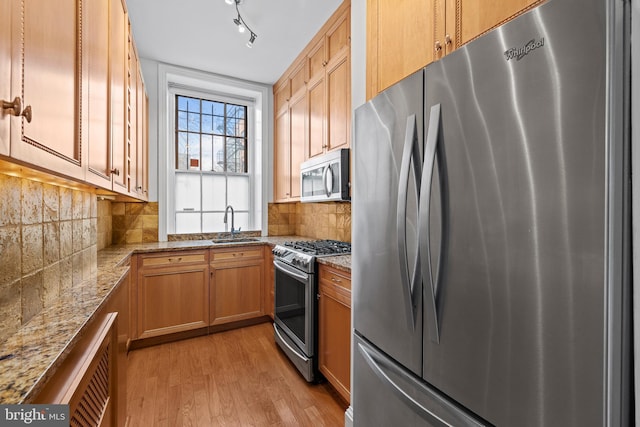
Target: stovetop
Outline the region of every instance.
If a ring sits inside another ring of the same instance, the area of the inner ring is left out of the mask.
[[[351,253],[351,243],[333,240],[316,240],[314,241],[299,241],[285,242],[283,246],[308,254],[318,256],[324,256],[343,255]]]
[[[272,252],[278,260],[294,267],[307,273],[313,273],[315,270],[315,259],[319,257],[342,255],[346,255],[351,253],[351,244],[347,242],[343,242],[334,240],[317,240],[313,241],[296,241],[286,242],[282,245],[276,245]]]

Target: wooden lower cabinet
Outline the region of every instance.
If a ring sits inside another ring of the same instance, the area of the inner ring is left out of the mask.
[[[319,268],[319,307],[318,324],[319,342],[318,346],[319,354],[319,370],[346,401],[350,403],[350,366],[351,344],[351,286],[350,273],[321,264]]]
[[[265,312],[272,320],[274,319],[275,301],[274,287],[275,281],[274,255],[273,255],[271,246],[267,245],[264,247],[265,271],[264,285],[265,301]]]
[[[141,339],[181,332],[207,327],[209,322],[208,284],[209,264],[209,250],[199,251],[179,251],[168,253],[142,254],[137,256],[137,331],[136,338]]]
[[[265,314],[264,305],[264,251],[263,246],[248,246],[244,247],[220,249],[211,251],[210,280],[210,325],[217,325],[260,317]]]
[[[122,426],[126,425],[127,363],[127,343],[129,339],[128,317],[129,313],[129,275],[127,274],[115,288],[108,300],[85,328],[79,341],[71,347],[66,357],[60,364],[53,375],[30,403],[52,404],[68,404],[70,409],[70,425],[83,427],[106,426]]]

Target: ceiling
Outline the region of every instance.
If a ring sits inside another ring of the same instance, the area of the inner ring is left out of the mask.
[[[143,58],[215,73],[261,83],[272,84],[278,79],[342,2],[342,0],[242,0],[239,8],[243,19],[258,36],[252,48],[246,46],[249,36],[248,31],[241,35],[232,20],[237,16],[234,6],[226,4],[224,0],[127,0],[128,9],[133,33],[139,56]]]

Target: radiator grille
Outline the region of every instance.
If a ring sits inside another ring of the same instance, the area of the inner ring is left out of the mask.
[[[107,344],[103,349],[98,363],[80,399],[71,416],[70,425],[73,427],[92,427],[100,425],[102,419],[109,402],[110,378],[110,344]]]

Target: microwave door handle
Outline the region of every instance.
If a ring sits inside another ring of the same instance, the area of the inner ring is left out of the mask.
[[[333,188],[333,173],[331,169],[330,165],[327,165],[323,170],[322,180],[326,196],[329,197],[331,196]]]

